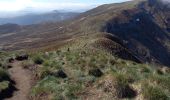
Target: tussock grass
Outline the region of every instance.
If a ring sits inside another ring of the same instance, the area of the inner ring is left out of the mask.
[[[144,97],[144,99],[149,100],[169,100],[168,96],[166,94],[162,89],[157,86],[152,86],[148,84],[144,84],[142,87],[142,93]]]
[[[0,68],[0,82],[4,80],[8,80],[9,78],[9,76],[7,72],[2,68]]]
[[[151,98],[155,98],[154,94],[157,96],[158,100],[168,98],[170,93],[169,88],[169,78],[168,67],[165,72],[162,67],[160,68],[149,65],[144,64],[140,64],[130,61],[119,59],[121,58],[114,57],[108,53],[101,51],[97,49],[90,48],[82,49],[63,48],[60,50],[37,54],[43,61],[42,65],[36,72],[39,78],[39,82],[33,88],[33,97],[37,97],[43,94],[49,98],[54,99],[82,99],[82,97],[88,97],[92,98],[99,94],[104,97],[110,98],[125,99],[134,99],[141,95],[145,98],[149,100],[154,100]],[[147,84],[149,84],[149,86],[145,88],[133,88],[137,84],[143,86],[143,80]],[[56,76],[58,71],[62,71],[68,76],[64,78]],[[147,92],[151,92],[151,96],[147,98]],[[162,75],[156,71],[160,70],[164,73]],[[84,92],[91,94],[91,96],[85,96],[88,94],[84,94]],[[96,74],[92,75],[92,70]],[[103,73],[100,76],[99,73]],[[144,92],[137,92],[142,91]],[[161,95],[156,94],[158,93]]]
[[[16,55],[14,54],[16,53],[10,52],[1,52],[0,50],[0,95],[3,90],[4,90],[4,91],[9,89],[12,84],[13,84],[7,71],[7,70],[10,65],[9,66],[9,61],[8,60]]]

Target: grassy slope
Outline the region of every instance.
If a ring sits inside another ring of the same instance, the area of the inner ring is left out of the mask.
[[[107,98],[108,100],[112,100],[113,98],[118,99],[139,99],[155,100],[155,98],[158,100],[168,100],[170,96],[170,69],[165,67],[161,68],[156,65],[139,64],[131,61],[125,60],[120,59],[118,56],[114,56],[109,53],[103,49],[99,49],[95,48],[93,43],[97,40],[101,38],[100,32],[98,35],[94,34],[95,35],[84,35],[79,38],[76,38],[72,40],[65,45],[61,46],[59,49],[48,52],[38,52],[40,51],[30,53],[30,59],[23,62],[23,67],[31,69],[34,73],[38,82],[33,86],[32,91],[30,95],[33,99],[40,100],[44,100],[77,99],[103,99]],[[15,56],[15,54],[7,53],[1,53],[1,62],[4,66],[8,66],[7,59],[12,56]],[[8,88],[7,87],[8,80],[3,80],[1,84],[2,89]],[[58,75],[58,71],[62,71],[66,74],[66,78],[62,78],[63,75]],[[4,70],[8,69],[5,67],[0,67]],[[9,77],[6,73],[0,76],[6,75]],[[35,69],[32,65],[36,65]],[[38,63],[43,63],[39,65]]]
[[[126,60],[122,60],[116,56],[111,55],[105,51],[97,49],[92,46],[83,46],[87,42],[76,42],[71,44],[70,44],[63,47],[55,51],[45,52],[47,53],[41,52],[31,53],[29,60],[23,61],[23,67],[27,68],[32,70],[36,76],[37,82],[33,87],[30,95],[33,99],[40,100],[44,100],[77,99],[98,99],[96,100],[106,99],[110,100],[115,99],[137,99],[156,100],[154,99],[161,100],[169,100],[170,95],[170,69],[165,67],[163,68],[155,65],[141,64]],[[16,53],[6,53],[2,52],[0,58],[1,56],[1,69],[0,78],[2,79],[0,83],[0,89],[3,90],[8,88],[8,84],[11,82],[8,75],[6,71],[8,63],[7,64],[7,59],[13,56],[14,57]],[[60,71],[64,72],[65,76],[64,78],[62,74],[58,74],[59,70]],[[77,46],[74,45],[78,43]],[[5,76],[6,78],[1,78]]]
[[[140,99],[155,100],[155,98],[158,100],[168,100],[170,96],[170,69],[165,67],[166,68],[160,68],[156,66],[144,64],[139,64],[131,61],[123,60],[115,56],[111,56],[111,55],[103,51],[92,48],[82,47],[81,49],[76,47],[71,47],[70,45],[69,49],[66,47],[59,50],[43,53],[33,54],[31,63],[37,63],[37,61],[41,61],[42,63],[36,71],[36,75],[39,81],[32,89],[32,97],[38,100],[43,99],[57,100],[64,99],[104,99],[106,98],[110,100],[114,98],[117,99]],[[56,73],[61,70],[65,73],[67,77],[63,78]],[[25,64],[29,66],[29,63]]]
[[[61,24],[61,28],[60,25],[50,25],[51,27],[50,28],[45,25],[37,29],[41,32],[33,31],[34,35],[30,37],[32,38],[40,37],[44,37],[36,42],[33,41],[28,43],[28,44],[24,42],[20,42],[18,43],[23,43],[22,48],[25,48],[25,46],[29,47],[29,49],[34,51],[38,49],[31,49],[34,48],[49,50],[54,50],[68,43],[77,41],[77,39],[82,39],[83,42],[87,38],[92,37],[94,38],[88,39],[94,46],[97,40],[98,45],[96,46],[101,46],[101,43],[104,44],[103,42],[117,42],[113,40],[111,41],[105,38],[106,37],[100,38],[94,36],[98,34],[103,34],[104,32],[108,32],[113,34],[117,36],[120,40],[124,41],[125,45],[129,52],[132,52],[132,54],[138,57],[141,61],[146,62],[153,62],[161,64],[168,65],[169,63],[169,51],[168,53],[169,47],[169,35],[166,34],[164,28],[164,21],[160,19],[159,13],[165,12],[159,9],[158,10],[158,11],[153,9],[153,8],[148,6],[148,2],[147,4],[142,6],[143,7],[147,10],[146,13],[153,12],[160,12],[158,13],[153,13],[154,18],[150,19],[153,16],[142,17],[144,15],[138,16],[136,16],[142,12],[142,9],[139,8],[140,0],[136,0],[138,1],[132,1],[124,3],[116,4],[103,5],[92,10],[86,12],[74,19],[74,20]],[[133,22],[139,17],[141,17],[141,19],[145,22],[142,24],[136,24],[136,22]],[[108,46],[104,48],[106,49],[110,49],[109,53],[113,50],[111,46],[113,46],[108,44]],[[15,47],[21,47],[19,44],[15,44],[19,46],[12,45]],[[157,5],[153,7],[160,8]],[[153,22],[151,21],[155,22],[150,25],[149,23]],[[118,25],[114,20],[117,20]],[[118,29],[116,32],[112,30],[115,30]],[[29,28],[30,31],[33,28]],[[134,34],[134,33],[138,33],[139,34]],[[146,27],[144,26],[149,25]],[[160,53],[165,52],[162,54]],[[167,14],[169,14],[168,11]],[[128,27],[125,26],[130,26]],[[46,28],[43,27],[48,27]],[[120,27],[118,28],[115,27]],[[159,49],[156,48],[161,48]]]

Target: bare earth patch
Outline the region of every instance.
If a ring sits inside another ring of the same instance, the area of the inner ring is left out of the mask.
[[[16,83],[15,87],[17,88],[17,91],[15,91],[12,97],[5,100],[28,100],[28,96],[31,88],[31,72],[28,71],[30,70],[25,69],[21,66],[21,62],[16,61],[11,65],[13,66],[10,70],[9,68],[9,73],[11,77]]]

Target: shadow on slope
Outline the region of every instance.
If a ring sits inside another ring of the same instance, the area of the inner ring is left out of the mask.
[[[130,10],[125,10],[127,11],[122,11],[122,14],[118,17],[114,18],[108,22],[104,30],[109,33],[111,33],[117,36],[121,39],[127,41],[126,46],[126,47],[134,52],[134,53],[139,56],[137,57],[144,58],[145,61],[162,63],[162,64],[166,65],[170,65],[170,54],[168,50],[164,45],[164,41],[166,40],[170,40],[170,38],[165,31],[158,26],[158,24],[153,21],[154,17],[146,12],[147,11],[141,10],[135,10],[134,12]]]

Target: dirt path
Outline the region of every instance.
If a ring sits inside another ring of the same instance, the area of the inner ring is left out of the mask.
[[[4,100],[28,100],[28,95],[30,91],[31,87],[31,73],[27,70],[22,68],[21,63],[21,62],[16,61],[12,64],[12,68],[9,69],[9,73],[11,76],[12,80],[14,80],[16,84],[15,86],[17,89],[17,91],[15,91],[12,97]]]

